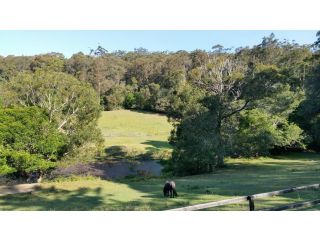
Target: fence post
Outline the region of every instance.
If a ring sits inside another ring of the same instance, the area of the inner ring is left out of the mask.
[[[247,200],[249,201],[249,209],[250,211],[254,211],[255,210],[254,201],[253,199],[255,199],[251,196],[247,196]]]

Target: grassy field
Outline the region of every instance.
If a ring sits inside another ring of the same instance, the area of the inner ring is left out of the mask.
[[[108,181],[91,177],[81,178],[58,179],[53,182],[46,182],[42,184],[42,189],[34,193],[0,196],[0,210],[161,210],[230,198],[246,195],[283,189],[289,187],[320,183],[320,154],[310,153],[295,153],[269,158],[243,159],[226,159],[227,167],[211,174],[175,178],[179,197],[175,199],[164,199],[162,195],[163,185],[166,179],[161,177],[145,179],[132,178],[119,181]],[[103,112],[99,125],[105,137],[106,148],[116,147],[123,147],[136,149],[141,152],[170,149],[167,141],[171,127],[165,116],[154,114],[123,110],[108,112]],[[256,208],[261,209],[295,202],[312,200],[320,198],[320,191],[303,191],[271,198],[255,201]],[[238,204],[217,208],[213,210],[248,210],[247,204]]]
[[[124,147],[136,149],[138,151],[142,152],[165,149],[170,149],[170,145],[168,143],[168,138],[172,127],[168,122],[166,116],[144,112],[131,111],[127,110],[120,110],[114,111],[103,112],[99,122],[99,126],[105,139],[105,147]]]
[[[35,193],[0,196],[0,210],[161,210],[230,198],[238,196],[277,190],[294,186],[298,186],[320,182],[320,154],[308,153],[296,153],[270,158],[244,159],[227,159],[228,167],[211,174],[175,178],[179,195],[177,199],[166,199],[162,197],[163,178],[141,179],[127,179],[115,182],[91,178],[80,178],[43,183],[42,190]],[[298,192],[256,201],[256,208],[258,209],[320,198],[320,191],[311,191]],[[214,209],[216,210],[247,210],[247,204],[238,204]],[[309,209],[314,211],[318,207]]]

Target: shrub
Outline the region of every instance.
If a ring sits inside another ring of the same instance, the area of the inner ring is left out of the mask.
[[[12,108],[0,109],[0,174],[3,175],[14,173],[19,176],[24,176],[28,173],[37,172],[42,172],[55,166],[53,162],[58,160],[64,153],[66,141],[64,135],[58,131],[58,128],[56,124],[49,121],[48,117],[44,111],[36,107],[18,107]]]

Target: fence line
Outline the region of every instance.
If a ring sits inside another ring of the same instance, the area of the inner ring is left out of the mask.
[[[262,211],[279,211],[291,209],[302,207],[310,207],[315,205],[320,204],[320,199],[318,199],[316,200],[303,202],[291,204],[289,205],[277,207],[265,209],[260,210]]]
[[[300,190],[313,189],[318,189],[320,188],[320,184],[310,184],[312,185],[307,185],[303,186],[295,187],[290,188],[271,192],[261,193],[245,196],[229,199],[219,201],[200,204],[189,206],[178,208],[167,210],[168,211],[192,211],[210,208],[221,206],[238,203],[248,201],[250,211],[254,211],[255,210],[254,201],[256,199],[275,196],[288,193],[295,192]],[[318,204],[320,203],[320,200],[316,200],[314,201],[299,203],[285,206],[281,207],[285,209],[277,208],[273,208],[273,210],[277,210],[278,209],[283,210],[291,208],[296,208],[302,206],[306,206]],[[289,208],[284,208],[287,207]]]

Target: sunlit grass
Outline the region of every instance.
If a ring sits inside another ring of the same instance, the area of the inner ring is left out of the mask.
[[[115,182],[92,178],[60,179],[60,181],[43,183],[40,191],[30,194],[20,194],[0,197],[0,210],[161,210],[218,200],[253,194],[278,190],[295,186],[300,186],[309,184],[320,183],[320,155],[313,153],[296,153],[276,157],[248,159],[227,159],[227,168],[219,170],[211,174],[175,178],[179,197],[175,199],[163,199],[162,194],[162,189],[165,178],[138,179],[127,179]],[[255,205],[258,210],[292,203],[320,199],[320,191],[308,190],[283,195],[276,197],[257,200]],[[249,206],[245,203],[225,206],[212,210],[247,210]],[[312,210],[319,209],[319,206],[305,209]]]
[[[115,111],[107,111],[103,112],[98,124],[105,139],[105,147],[118,146],[125,146],[128,148],[134,148],[143,152],[154,149],[170,149],[170,145],[168,143],[168,138],[172,128],[171,124],[167,121],[167,117],[163,115],[151,113],[126,110],[119,110]]]

